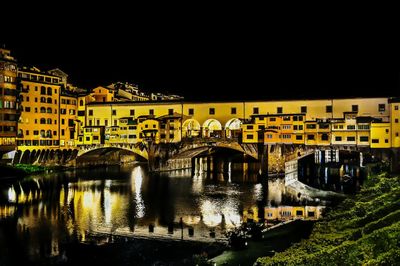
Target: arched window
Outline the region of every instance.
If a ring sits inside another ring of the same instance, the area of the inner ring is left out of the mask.
[[[41,103],[46,103],[46,98],[45,97],[41,97],[40,100]]]
[[[47,109],[47,113],[52,113],[52,108],[48,107]]]
[[[41,113],[46,113],[46,108],[45,107],[41,107],[40,110]]]
[[[46,92],[46,88],[43,86],[41,86],[41,94],[44,94],[45,96]]]
[[[47,124],[52,124],[52,119],[48,118],[47,120]]]
[[[40,132],[40,136],[43,137],[45,137],[45,130],[41,130]]]
[[[47,98],[47,103],[52,103],[52,98],[48,97],[50,98]]]
[[[47,130],[46,133],[46,137],[51,138],[52,136],[51,130]]]
[[[47,95],[52,95],[52,89],[53,88],[49,87],[47,89]]]
[[[83,106],[83,100],[80,100],[79,105],[82,106]]]
[[[41,118],[40,120],[40,124],[46,124],[46,119],[45,118]]]

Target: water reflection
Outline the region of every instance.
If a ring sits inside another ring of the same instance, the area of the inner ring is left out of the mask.
[[[83,169],[72,171],[32,176],[21,181],[0,184],[0,237],[0,247],[11,243],[13,249],[18,250],[32,259],[39,257],[63,254],[62,244],[75,241],[87,241],[89,236],[94,233],[119,233],[151,236],[148,230],[150,224],[155,225],[154,234],[167,234],[168,226],[172,224],[177,229],[181,217],[184,227],[193,227],[196,236],[209,236],[209,230],[215,231],[217,237],[223,235],[225,231],[241,224],[243,220],[243,211],[255,208],[266,194],[266,205],[289,203],[293,198],[285,196],[284,185],[281,180],[269,180],[267,194],[264,186],[257,182],[257,174],[250,170],[255,168],[249,163],[221,162],[217,160],[211,162],[203,159],[197,159],[194,170],[169,172],[158,174],[148,174],[146,167],[138,165],[132,168],[99,168],[87,170]],[[0,256],[7,256],[6,251],[2,250]],[[216,170],[206,171],[211,168]]]

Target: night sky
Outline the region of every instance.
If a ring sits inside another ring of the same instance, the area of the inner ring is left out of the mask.
[[[147,92],[161,92],[181,95],[190,100],[231,100],[334,97],[400,96],[400,71],[396,30],[389,30],[384,23],[347,20],[340,16],[340,25],[336,17],[325,18],[323,13],[318,18],[300,17],[289,21],[289,17],[270,18],[271,12],[252,14],[238,7],[233,13],[224,9],[187,11],[172,13],[147,9],[145,13],[135,9],[126,11],[122,8],[101,13],[85,10],[78,11],[73,9],[68,14],[48,13],[18,13],[18,17],[23,20],[25,26],[5,29],[5,34],[0,35],[0,43],[5,43],[21,64],[32,64],[42,69],[59,68],[70,75],[70,80],[80,87],[91,88],[117,81],[126,81],[134,83]]]

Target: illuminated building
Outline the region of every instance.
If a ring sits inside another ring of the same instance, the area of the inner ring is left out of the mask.
[[[7,152],[15,149],[16,145],[15,140],[17,133],[17,125],[19,109],[18,102],[17,77],[17,67],[16,60],[11,55],[9,50],[0,47],[0,152]]]
[[[41,71],[37,68],[33,67],[29,68],[23,67],[18,70],[18,76],[20,80],[21,92],[20,98],[22,111],[19,120],[17,141],[19,150],[26,150],[52,148],[70,148],[75,147],[74,140],[75,125],[74,120],[76,119],[77,107],[77,98],[75,93],[66,89],[63,78],[58,76],[49,73]]]

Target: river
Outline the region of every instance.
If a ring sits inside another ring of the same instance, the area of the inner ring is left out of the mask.
[[[148,173],[146,163],[128,166],[102,167],[39,174],[17,179],[8,179],[0,181],[0,255],[7,263],[14,260],[9,256],[17,256],[28,262],[46,261],[52,258],[67,259],[64,245],[70,243],[83,243],[92,241],[94,235],[106,235],[105,242],[118,235],[152,239],[193,239],[205,242],[224,238],[225,232],[241,224],[243,220],[243,211],[253,209],[259,206],[289,204],[293,203],[293,197],[285,194],[283,179],[268,180],[268,188],[259,181],[255,171],[242,171],[253,168],[248,165],[237,167],[230,163],[226,173],[212,174],[204,172],[202,164],[196,165],[196,169],[156,173]],[[150,233],[149,226],[153,229]]]

